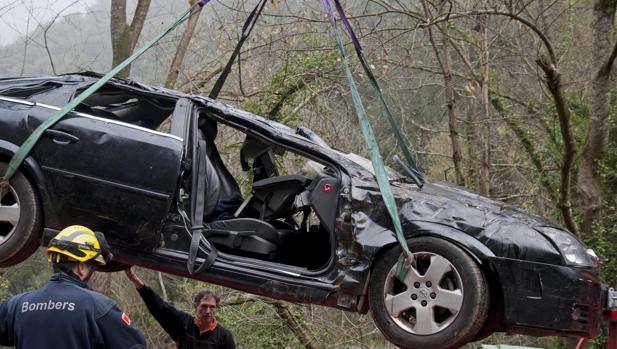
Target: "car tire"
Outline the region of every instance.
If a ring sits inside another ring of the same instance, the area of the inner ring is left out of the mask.
[[[40,237],[42,229],[42,213],[40,201],[33,185],[23,174],[17,171],[10,180],[8,188],[0,189],[0,267],[8,267],[19,263],[28,258],[38,247],[40,243]],[[0,174],[4,175],[8,166],[5,162],[0,162]]]
[[[488,286],[480,269],[473,259],[464,251],[455,245],[442,239],[431,237],[422,237],[408,240],[409,250],[414,253],[416,266],[408,271],[404,283],[398,279],[395,272],[397,263],[402,257],[402,249],[398,245],[385,252],[377,261],[372,271],[370,279],[369,298],[372,316],[377,326],[388,340],[401,348],[437,348],[441,349],[458,348],[473,339],[481,328],[488,314],[489,304]]]

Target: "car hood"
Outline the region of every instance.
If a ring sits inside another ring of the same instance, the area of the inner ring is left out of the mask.
[[[474,238],[489,249],[497,257],[512,258],[556,264],[563,264],[563,258],[552,242],[541,232],[543,227],[553,227],[563,230],[546,220],[503,202],[490,199],[451,184],[443,182],[435,183],[427,183],[421,188],[409,183],[398,181],[391,181],[391,187],[399,209],[399,215],[405,232],[412,235],[420,231],[423,235],[436,233],[447,238],[449,229],[454,229]],[[392,223],[386,209],[374,177],[364,171],[357,171],[352,177],[353,187],[352,194],[356,219],[363,222],[360,226],[375,230],[376,225],[392,231]],[[451,240],[456,240],[456,236],[451,236]]]
[[[485,197],[449,183],[440,182],[425,184],[420,191],[407,188],[398,193],[402,194],[407,190],[406,210],[410,210],[410,215],[414,216],[420,213],[423,215],[428,212],[432,212],[431,216],[470,234],[476,234],[496,223],[503,224],[507,222],[521,224],[531,227],[542,226],[552,226],[554,225],[540,217],[531,214],[509,204]]]

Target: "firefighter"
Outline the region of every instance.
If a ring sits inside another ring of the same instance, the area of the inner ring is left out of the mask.
[[[94,232],[83,226],[74,225],[61,230],[51,241],[46,253],[54,272],[50,280],[41,288],[14,296],[0,304],[0,345],[13,346],[26,349],[35,348],[76,349],[96,348],[131,349],[145,349],[145,339],[142,333],[132,325],[128,316],[120,310],[113,300],[90,289],[96,279],[96,267],[104,265],[113,257],[103,234]]]
[[[149,311],[174,341],[178,349],[236,349],[232,334],[216,321],[216,313],[219,303],[219,297],[211,291],[205,289],[194,295],[193,304],[195,311],[195,317],[189,314],[179,310],[164,301],[135,274],[131,269],[126,269],[126,273],[129,280],[133,283]]]

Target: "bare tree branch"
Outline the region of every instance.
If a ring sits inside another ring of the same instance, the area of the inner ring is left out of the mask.
[[[277,313],[285,323],[298,339],[303,346],[307,349],[326,349],[314,336],[306,327],[293,313],[289,307],[287,303],[281,301],[277,301],[273,303],[273,304]]]
[[[549,39],[536,25],[514,13],[504,12],[493,10],[480,10],[478,11],[473,11],[449,14],[446,16],[442,16],[432,19],[425,19],[424,23],[419,26],[422,27],[433,25],[452,19],[462,18],[470,16],[488,15],[505,16],[517,21],[523,24],[533,31],[542,41],[549,55],[551,62],[555,63],[557,62],[555,53],[552,45]]]
[[[48,33],[51,28],[55,23],[59,16],[65,11],[79,2],[80,1],[75,1],[65,7],[56,14],[44,28],[43,32],[44,40],[44,46],[48,56],[52,70],[54,75],[57,74],[53,60],[53,58],[49,49],[48,40]]]

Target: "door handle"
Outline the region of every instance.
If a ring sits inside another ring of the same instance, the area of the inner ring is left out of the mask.
[[[53,129],[48,129],[44,131],[44,135],[51,137],[53,142],[60,145],[66,145],[72,143],[78,142],[79,138],[67,132]]]

